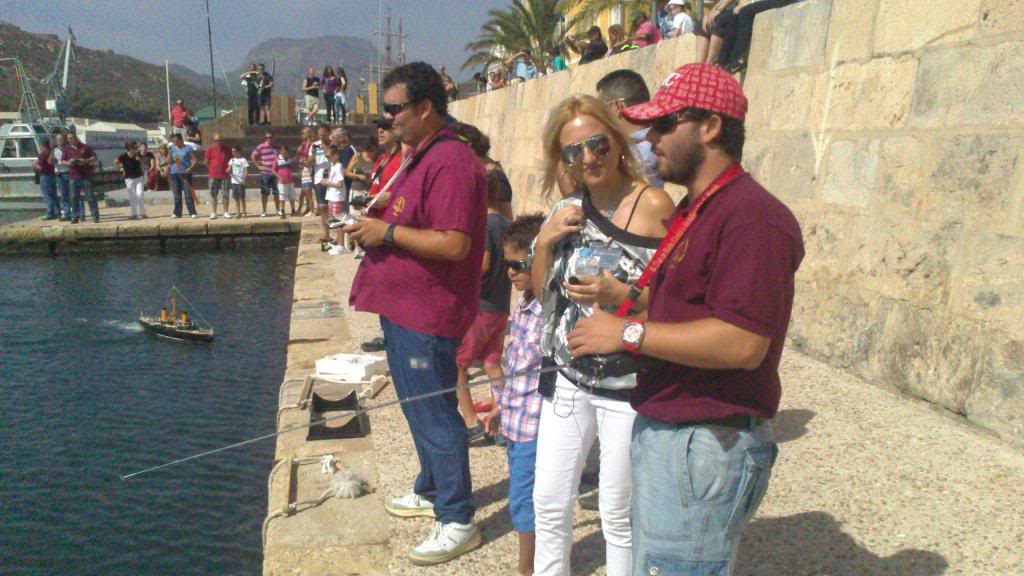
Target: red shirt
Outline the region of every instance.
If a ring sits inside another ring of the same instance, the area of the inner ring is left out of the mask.
[[[482,166],[470,149],[458,140],[450,129],[444,128],[432,145],[421,146],[413,161],[392,187],[392,196],[381,219],[403,226],[444,231],[460,231],[471,237],[471,248],[465,260],[454,262],[420,258],[400,249],[381,247],[368,249],[353,280],[350,303],[356,310],[375,313],[408,330],[449,338],[462,338],[476,316],[479,306],[481,268],[486,234],[486,178]]]
[[[651,281],[648,319],[652,322],[682,323],[713,317],[753,333],[771,338],[770,346],[760,366],[753,370],[720,370],[700,369],[666,362],[638,374],[638,384],[630,401],[640,415],[668,423],[685,423],[743,415],[773,418],[778,408],[781,392],[778,370],[793,303],[794,276],[805,253],[799,224],[788,208],[745,173],[708,200],[689,231]]]
[[[85,143],[81,143],[76,147],[69,145],[64,148],[64,155],[63,159],[69,161],[77,159],[83,160],[95,157],[95,151]],[[70,172],[71,179],[84,179],[92,176],[94,172],[94,164],[81,164],[77,163],[71,165]]]
[[[228,176],[228,164],[232,157],[231,149],[222,143],[220,146],[215,145],[206,149],[204,153],[206,163],[208,167],[208,176],[212,179],[226,179]]]
[[[53,147],[44,147],[43,149],[37,157],[36,162],[38,165],[39,173],[42,175],[55,175],[55,167],[50,157],[53,152]]]
[[[184,122],[189,114],[187,108],[180,108],[176,106],[171,110],[171,120],[174,127],[180,128],[184,126]]]
[[[394,153],[383,153],[375,165],[372,172],[373,179],[368,194],[375,197],[380,191],[391,179],[397,170],[401,163],[403,157],[400,146]]]

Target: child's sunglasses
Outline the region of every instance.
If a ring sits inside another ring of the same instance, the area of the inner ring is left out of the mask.
[[[515,272],[522,272],[528,270],[528,265],[527,261],[521,260],[505,260],[505,263],[508,268]]]

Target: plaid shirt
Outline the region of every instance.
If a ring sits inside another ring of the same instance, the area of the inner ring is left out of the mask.
[[[538,391],[539,375],[533,375],[516,377],[506,380],[502,389],[493,391],[501,411],[502,432],[508,440],[516,442],[528,442],[536,439],[542,401],[542,397]],[[537,299],[531,299],[528,303],[523,295],[520,300],[510,320],[510,336],[503,360],[503,366],[506,374],[539,369],[541,365],[541,355],[539,344],[541,333],[541,321],[542,305]]]

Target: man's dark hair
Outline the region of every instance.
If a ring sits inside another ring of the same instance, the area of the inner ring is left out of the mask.
[[[172,136],[172,140],[175,139],[182,139],[183,141],[183,135],[180,133],[174,133]]]
[[[382,87],[385,92],[392,87],[400,84],[405,86],[411,103],[430,101],[435,112],[443,117],[447,114],[447,98],[441,76],[435,69],[425,62],[413,62],[394,69],[385,76],[382,83]]]
[[[623,99],[625,106],[632,106],[650,101],[650,93],[642,76],[633,70],[622,69],[611,72],[599,80],[596,87],[601,99],[607,102]]]
[[[518,249],[529,249],[533,241],[538,234],[545,217],[544,213],[536,213],[519,216],[511,223],[506,230],[503,241]]]
[[[477,156],[483,158],[487,156],[491,146],[489,138],[474,126],[466,123],[458,122],[451,127],[459,138],[469,146]]]
[[[685,108],[680,112],[694,121],[703,121],[714,115],[720,116],[722,123],[721,134],[712,142],[721,146],[726,153],[738,162],[742,160],[742,155],[745,142],[745,127],[743,123],[734,118],[724,115],[697,108]]]
[[[595,35],[602,36],[602,32],[599,26],[594,25],[589,28],[587,32],[588,36],[593,36]]]

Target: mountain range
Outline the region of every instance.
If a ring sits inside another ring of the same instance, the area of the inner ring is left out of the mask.
[[[154,122],[166,119],[165,67],[106,50],[94,50],[76,46],[77,61],[72,62],[69,80],[69,106],[71,115],[117,121]],[[216,69],[218,104],[224,107],[232,94],[237,99],[243,96],[239,75],[248,68],[248,62],[265,63],[269,71],[276,67],[275,84],[277,94],[298,94],[307,69],[314,66],[319,77],[325,65],[345,66],[349,81],[349,96],[354,98],[361,78],[366,76],[365,67],[376,59],[376,48],[369,40],[353,37],[323,36],[309,39],[275,38],[263,41],[249,51],[241,66],[226,73],[231,90],[224,80],[225,72]],[[9,23],[0,22],[0,57],[17,56],[22,62],[40,106],[44,105],[45,91],[39,80],[51,74],[63,41],[54,35],[27,32]],[[211,103],[210,76],[176,64],[170,64],[171,98],[184,98],[193,111]],[[17,110],[20,92],[14,67],[0,63],[0,110]]]

